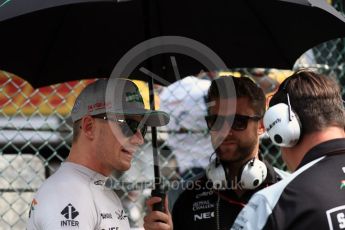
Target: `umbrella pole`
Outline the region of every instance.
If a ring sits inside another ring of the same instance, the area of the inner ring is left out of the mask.
[[[156,203],[152,206],[154,211],[160,211],[165,212],[164,206],[165,200],[165,192],[163,187],[163,183],[160,175],[159,158],[157,139],[157,127],[151,127],[152,143],[153,154],[154,168],[154,186],[150,196],[155,197],[159,197],[162,199],[160,203]],[[151,20],[152,16],[152,11],[159,12],[155,8],[155,4],[152,4],[148,1],[144,1],[143,4],[144,27],[146,38],[150,38],[154,33],[152,23],[156,22]],[[152,76],[148,80],[149,91],[150,109],[155,111],[154,85],[154,80]],[[147,64],[153,69],[152,61]]]
[[[152,196],[160,197],[162,200],[161,202],[154,204],[153,209],[155,211],[160,211],[164,212],[165,192],[163,186],[163,182],[160,176],[159,157],[157,139],[157,128],[155,127],[151,127],[152,143],[153,154],[154,168],[154,187],[151,193],[151,197]],[[150,78],[149,85],[149,90],[150,108],[151,110],[155,110],[155,101],[154,97],[153,78]]]

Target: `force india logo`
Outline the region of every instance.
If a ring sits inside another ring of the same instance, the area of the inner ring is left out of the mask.
[[[327,218],[330,230],[336,230],[345,229],[345,205],[337,207],[336,207],[326,211]]]

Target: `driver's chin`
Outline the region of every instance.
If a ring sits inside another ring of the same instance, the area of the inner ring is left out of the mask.
[[[123,167],[116,169],[118,171],[122,173],[123,173],[129,170],[130,168],[130,166],[126,166],[124,167]]]
[[[124,172],[130,169],[131,165],[131,162],[126,160],[123,160],[121,163],[121,164],[116,165],[116,166],[115,170],[120,172]]]

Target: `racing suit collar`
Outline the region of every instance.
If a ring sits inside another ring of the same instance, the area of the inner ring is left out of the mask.
[[[315,146],[306,153],[296,170],[308,163],[323,156],[337,154],[345,154],[345,138],[337,138],[335,139],[329,140],[321,143]]]

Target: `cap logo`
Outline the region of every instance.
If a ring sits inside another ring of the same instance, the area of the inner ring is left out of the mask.
[[[138,93],[137,91],[135,92],[127,92],[126,95],[126,99],[125,97],[126,102],[140,102],[140,103],[142,102],[142,98],[141,97]]]
[[[102,102],[97,102],[97,103],[89,105],[88,106],[88,111],[89,113],[97,110],[103,109],[107,107],[107,108],[111,108],[112,106],[110,102],[106,103]]]

